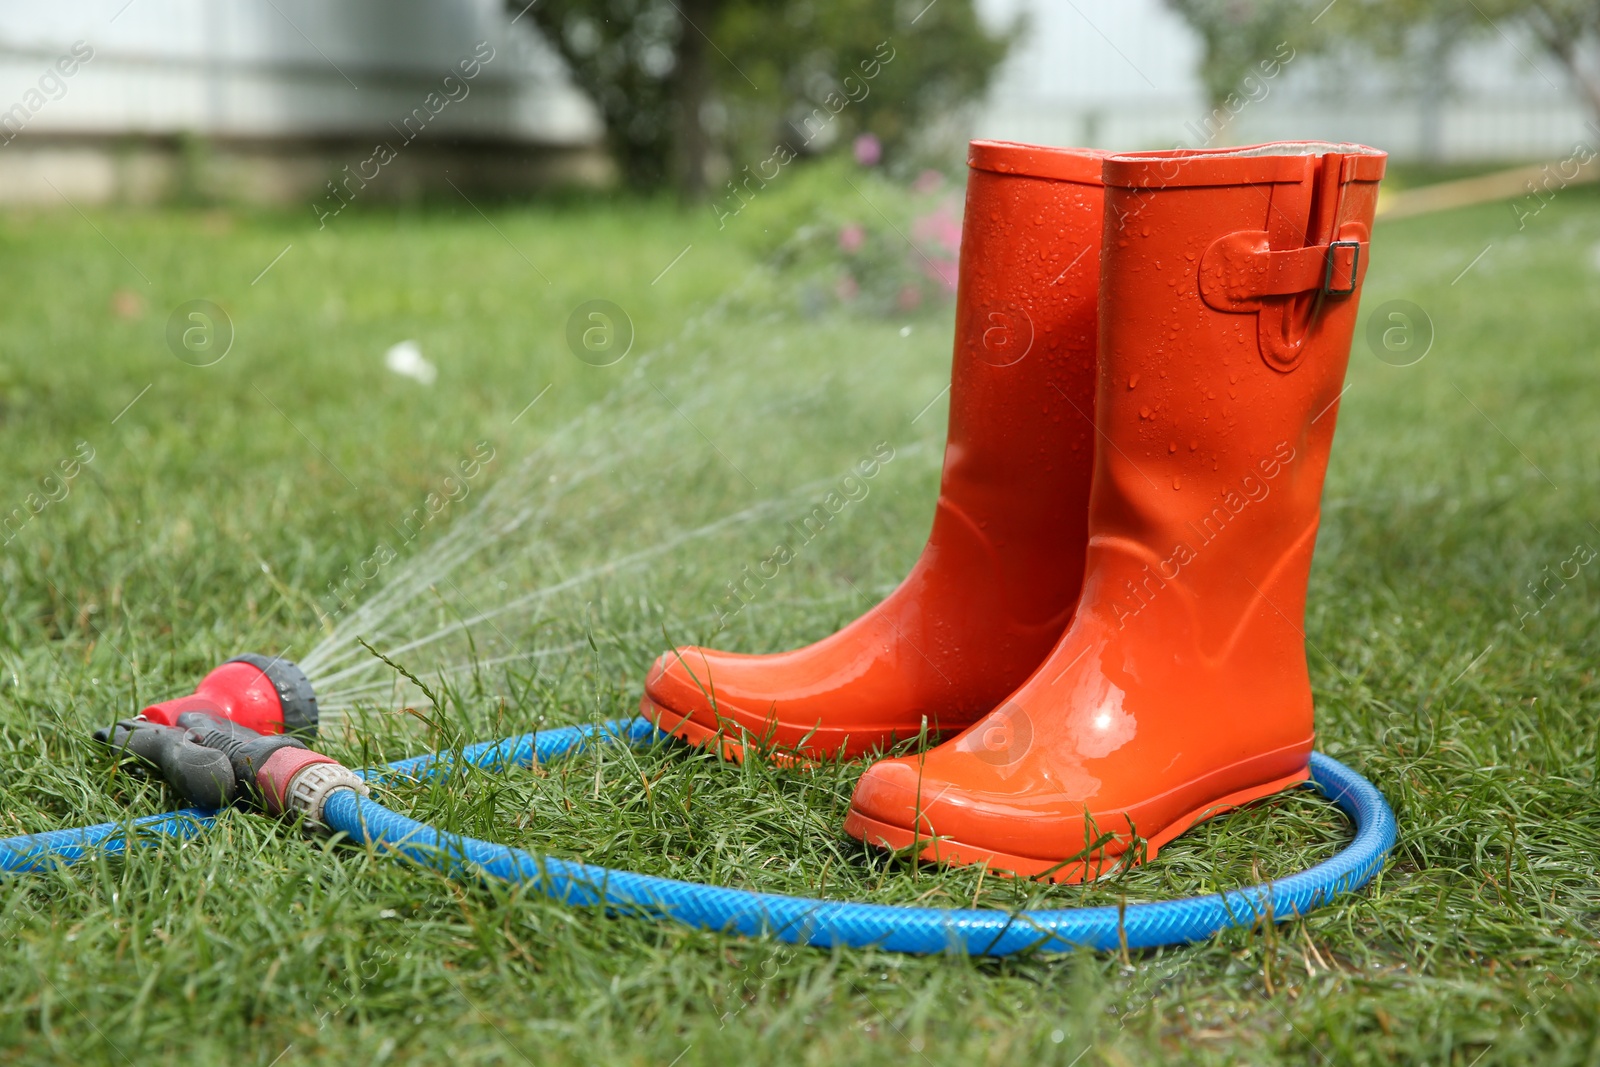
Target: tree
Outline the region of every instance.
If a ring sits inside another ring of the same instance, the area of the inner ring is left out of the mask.
[[[1380,3],[1375,0],[1356,0],[1351,10],[1343,13],[1337,23],[1344,31],[1370,37],[1370,33],[1362,24],[1362,19],[1386,18],[1402,30],[1449,31],[1464,32],[1468,27],[1481,33],[1493,32],[1496,26],[1527,31],[1551,57],[1557,60],[1596,116],[1600,118],[1600,72],[1582,62],[1583,50],[1600,42],[1600,0],[1477,0],[1463,11],[1461,5],[1445,0],[1403,0]]]
[[[541,0],[526,11],[566,60],[577,82],[596,101],[606,122],[608,143],[628,184],[643,189],[671,183],[689,200],[703,197],[728,153],[770,153],[772,138],[794,140],[796,155],[818,147],[817,139],[793,136],[832,92],[850,101],[847,107],[830,113],[828,144],[848,133],[873,132],[890,154],[902,150],[932,120],[981,95],[1018,30],[995,34],[979,22],[973,0],[909,3],[904,0]],[[870,86],[859,86],[865,62],[877,69]],[[893,60],[884,64],[879,47],[886,41]]]
[[[692,192],[703,186],[703,177],[687,161],[674,159],[679,115],[698,114],[703,104],[704,58],[692,44],[680,54],[680,40],[688,29],[679,8],[670,0],[540,0],[527,12],[567,62],[577,83],[591,96],[603,115],[608,145],[627,183],[646,189],[667,182],[676,164],[678,185]],[[721,0],[690,0],[690,19]],[[699,68],[684,75],[684,65]]]
[[[1201,38],[1203,50],[1199,75],[1211,107],[1222,108],[1229,95],[1237,92],[1244,79],[1252,74],[1263,57],[1271,56],[1279,43],[1290,39],[1297,50],[1303,49],[1304,33],[1295,31],[1306,25],[1305,4],[1299,0],[1167,0],[1167,6],[1185,19]]]
[[[1584,51],[1600,42],[1600,0],[1379,0],[1213,0],[1165,0],[1199,33],[1205,48],[1201,74],[1214,105],[1236,85],[1246,66],[1274,41],[1288,39],[1300,51],[1330,51],[1354,43],[1390,58],[1421,58],[1424,75],[1436,81],[1442,75],[1449,52],[1469,35],[1524,31],[1533,37],[1562,67],[1596,116],[1600,118],[1600,72],[1583,62]]]

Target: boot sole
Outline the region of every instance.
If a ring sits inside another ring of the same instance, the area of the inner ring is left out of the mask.
[[[640,713],[662,730],[696,747],[718,746],[720,758],[742,765],[746,757],[746,745],[729,737],[727,728],[715,729],[707,727],[688,716],[654,702],[646,695],[641,698]],[[776,750],[765,753],[769,762],[779,766],[796,769],[813,769],[817,764],[803,756]],[[742,730],[736,723],[729,722],[729,726]]]
[[[953,865],[985,865],[998,876],[1046,879],[1054,883],[1078,883],[1090,881],[1118,866],[1126,852],[1096,854],[1087,860],[1044,859],[1014,855],[926,833],[918,834],[911,830],[863,815],[852,806],[843,825],[846,832],[870,845],[899,850],[926,843],[918,858]],[[1309,766],[1289,775],[1239,790],[1209,801],[1167,825],[1146,839],[1145,863],[1155,859],[1162,848],[1194,825],[1309,780]],[[1269,760],[1278,753],[1270,753],[1264,758]]]
[[[696,720],[691,716],[655,702],[647,695],[642,695],[639,713],[656,724],[658,728],[696,747],[719,746],[721,758],[741,764],[747,756],[747,749],[773,765],[795,769],[815,769],[822,760],[876,758],[884,749],[917,736],[917,730],[907,728],[903,734],[896,729],[880,728],[860,731],[876,738],[871,745],[850,744],[847,735],[835,730],[839,742],[831,747],[814,743],[800,748],[790,748],[778,743],[763,743],[756,731],[734,719],[724,717],[716,729]],[[964,728],[968,723],[958,722],[948,730],[940,732],[929,729],[928,740],[933,743]],[[734,740],[742,736],[746,741]]]

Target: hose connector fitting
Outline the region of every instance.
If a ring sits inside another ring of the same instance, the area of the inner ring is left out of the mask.
[[[365,781],[330,757],[306,749],[285,747],[273,752],[256,774],[264,809],[273,815],[301,813],[310,825],[323,825],[323,810],[329,795],[336,789],[351,789],[364,796],[371,794]]]

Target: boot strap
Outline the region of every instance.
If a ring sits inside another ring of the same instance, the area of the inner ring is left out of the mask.
[[[1316,167],[1305,157],[1301,180],[1270,185],[1268,229],[1228,233],[1212,243],[1200,260],[1198,279],[1203,301],[1220,312],[1255,313],[1259,353],[1269,365],[1282,372],[1294,371],[1306,353],[1306,342],[1328,299],[1352,296],[1360,286],[1367,265],[1368,229],[1359,222],[1340,222],[1346,182],[1360,176],[1360,158],[1326,152]]]
[[[1354,294],[1365,274],[1369,244],[1361,227],[1346,226],[1337,241],[1297,248],[1272,249],[1268,231],[1241,231],[1224,236],[1213,243],[1202,258],[1199,271],[1201,292],[1206,304],[1218,310],[1232,312],[1256,311],[1262,307],[1262,298],[1311,293],[1340,297]]]

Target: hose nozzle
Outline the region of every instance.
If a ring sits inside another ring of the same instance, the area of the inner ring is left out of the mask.
[[[191,803],[211,811],[240,801],[274,815],[297,812],[317,824],[329,792],[343,787],[366,795],[368,789],[362,779],[327,756],[309,750],[303,740],[315,736],[318,717],[315,696],[305,674],[289,661],[248,654],[226,662],[205,676],[192,694],[147,706],[139,717],[97,732],[96,739],[160,772],[168,783]]]
[[[234,723],[263,735],[289,733],[308,739],[316,737],[318,712],[315,694],[305,674],[293,663],[281,658],[270,658],[256,654],[245,654],[228,661],[206,675],[192,694],[149,705],[140,714],[144,720],[166,726],[179,726],[179,715],[196,712]]]

